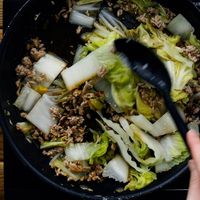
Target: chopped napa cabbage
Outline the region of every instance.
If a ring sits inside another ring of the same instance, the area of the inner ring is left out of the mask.
[[[79,0],[75,3],[78,5],[82,5],[89,4],[102,2],[104,0]]]
[[[159,36],[155,33],[157,32],[150,32],[147,27],[147,25],[144,25],[142,24],[140,25],[135,29],[127,31],[127,35],[130,37],[132,37],[138,41],[142,43],[146,46],[152,48],[158,48],[162,46],[163,44],[163,43]]]
[[[155,7],[153,6],[158,5],[158,3],[154,1],[148,0],[132,0],[132,2],[136,4],[139,8],[140,10],[144,12],[148,7]]]
[[[111,90],[111,84],[106,80],[104,79],[106,78],[101,78],[103,79],[98,80],[95,85],[96,86],[94,86],[96,90],[104,92],[105,97],[105,101],[109,104],[110,104],[110,105],[113,109],[114,110],[118,113],[121,113],[122,112],[118,105],[116,103],[112,95]]]
[[[33,108],[28,114],[26,117],[26,119],[36,126],[37,128],[46,134],[48,134],[51,128],[55,123],[56,125],[56,119],[52,116],[51,112],[51,108],[55,107],[58,108],[58,107],[54,101],[52,101],[52,100],[48,95],[44,94],[38,101]]]
[[[107,133],[105,133],[101,135],[100,138],[99,137],[95,144],[97,146],[95,151],[93,151],[90,158],[89,163],[92,164],[100,158],[105,155],[108,149],[109,145],[109,141]]]
[[[71,90],[81,85],[81,84],[97,75],[104,67],[107,72],[105,78],[111,85],[111,89],[113,98],[117,105],[123,110],[128,110],[132,109],[132,108],[135,103],[135,92],[136,84],[138,80],[138,77],[132,73],[132,71],[126,66],[123,63],[119,56],[113,53],[112,49],[114,44],[112,42],[104,45],[94,51],[84,58],[79,61],[69,68],[66,69],[61,73],[68,90]]]
[[[142,162],[142,164],[149,166],[153,166],[158,163],[162,162],[163,158],[163,149],[159,142],[154,138],[150,135],[144,132],[133,124],[131,124],[130,127],[133,131],[133,135],[134,133],[138,139],[139,138],[138,146],[141,142],[145,143],[152,152],[153,150],[153,157],[152,155],[148,157],[145,159],[140,158],[140,162]],[[134,134],[132,139],[134,140]]]
[[[100,100],[96,99],[90,99],[89,101],[89,105],[92,110],[98,111],[102,110],[102,109],[104,106],[102,102]]]
[[[142,115],[138,115],[128,116],[128,119],[132,122],[137,126],[147,132],[151,134],[152,136],[157,137],[161,136],[166,134],[173,133],[178,130],[171,116],[167,111],[163,116],[153,123],[152,123],[146,118]]]
[[[127,190],[133,191],[141,189],[153,182],[153,181],[157,179],[157,178],[156,174],[150,171],[145,172],[141,173],[140,173],[133,169],[131,169],[129,173],[129,177],[130,181],[125,187],[124,189]]]
[[[95,51],[94,51],[79,61],[74,64],[70,67],[65,69],[61,74],[66,86],[68,90],[72,90],[78,87],[83,83],[88,80],[89,80],[95,76],[102,67],[101,63],[98,60],[95,54],[97,52]]]
[[[112,159],[112,160],[108,162],[108,163],[105,167],[103,171],[103,177],[107,177],[112,178],[116,181],[125,183],[128,182],[129,167],[128,165],[121,156],[117,155]]]
[[[188,43],[194,46],[198,49],[200,50],[200,40],[198,40],[196,36],[192,33],[191,33],[189,38],[187,42]]]
[[[24,86],[21,91],[19,95],[14,103],[14,104],[17,108],[26,112],[29,112],[34,106],[41,96],[38,92],[27,86]]]
[[[85,160],[89,160],[89,163],[92,164],[94,163],[96,159],[106,154],[109,145],[109,141],[106,133],[105,133],[101,135],[96,142],[97,143],[83,143],[69,144],[65,149],[65,154],[67,158],[67,160],[72,161],[78,161]]]
[[[135,124],[136,126],[145,131],[151,134],[155,137],[157,136],[155,135],[154,135],[153,131],[154,131],[152,126],[154,125],[144,116],[145,115],[140,114],[138,115],[127,116],[128,120]]]
[[[148,171],[148,169],[143,167],[144,168],[138,167],[137,163],[133,160],[130,154],[128,153],[129,149],[128,147],[122,139],[117,133],[112,130],[107,130],[105,126],[104,127],[103,123],[98,120],[97,120],[99,124],[100,124],[104,131],[106,131],[106,132],[112,141],[117,143],[118,146],[121,153],[121,155],[123,158],[131,167],[140,172]]]
[[[117,33],[116,32],[107,30],[106,28],[96,23],[95,24],[96,29],[92,32],[89,32],[82,35],[83,40],[87,42],[85,47],[87,50],[88,51],[93,51],[100,47],[117,39],[120,38],[120,35]]]
[[[69,21],[72,24],[78,25],[89,28],[92,28],[95,21],[95,18],[88,16],[85,14],[73,9],[70,14]]]
[[[188,93],[182,90],[172,90],[171,93],[171,97],[174,103],[175,102],[182,100],[182,102],[187,103],[189,100],[189,96],[188,98],[189,94]]]
[[[162,117],[155,122],[154,123],[152,129],[152,133],[154,130],[154,136],[159,136],[175,132],[176,130],[177,132],[177,128],[169,112],[166,112]]]
[[[127,146],[124,142],[120,136],[113,131],[112,130],[108,130],[107,132],[111,139],[116,142],[120,150],[121,154],[121,155],[126,162],[133,168],[139,172],[149,171],[148,170],[147,168],[143,168],[139,167],[135,161],[133,159],[128,152],[129,150]]]
[[[177,131],[175,134],[164,136],[165,137],[161,138],[160,143],[162,145],[164,152],[164,162],[160,163],[159,164],[155,166],[155,170],[157,174],[158,173],[169,170],[176,165],[178,165],[184,161],[189,157],[189,153],[187,148],[181,136]]]
[[[22,133],[26,135],[30,133],[31,133],[32,130],[34,130],[34,127],[31,123],[27,122],[18,122],[16,125],[16,129],[21,131]]]
[[[183,89],[188,82],[193,78],[193,70],[189,67],[185,66],[179,62],[167,61],[165,63],[164,61],[167,70],[168,72],[172,83],[171,94],[173,101],[175,101],[187,98],[188,94],[183,91]]]
[[[136,106],[138,113],[143,115],[148,119],[154,118],[153,117],[153,111],[151,107],[143,102],[142,98],[141,98],[139,93],[137,90],[136,95]]]
[[[140,138],[135,135],[130,127],[129,123],[128,122],[125,118],[121,117],[120,118],[119,120],[120,124],[129,137],[133,140],[133,144],[132,145],[130,141],[129,140],[130,146],[129,144],[130,148],[130,151],[134,156],[139,161],[143,162],[144,159],[151,156],[149,156],[150,151],[147,145],[147,144],[144,143]]]
[[[181,54],[179,48],[172,43],[168,41],[164,41],[163,47],[158,49],[157,48],[157,53],[160,57],[162,59],[165,61],[169,61],[173,62],[180,63],[182,67],[187,67],[192,68],[193,64],[195,64],[191,60],[187,58],[182,55]]]
[[[113,31],[120,35],[120,36],[125,37],[125,33],[127,30],[127,29],[124,24],[113,15],[113,13],[111,13],[108,9],[104,8],[103,8],[99,14],[99,20],[102,25],[108,29],[108,30]]]
[[[51,85],[51,84],[60,73],[66,66],[67,64],[61,59],[56,56],[49,54],[47,54],[38,60],[34,65],[34,69],[37,73],[45,75],[46,79],[42,84],[43,86],[48,87]]]
[[[135,135],[133,135],[134,140],[133,149],[135,151],[139,158],[143,159],[144,160],[145,160],[145,158],[151,157],[150,154],[150,148],[149,150],[148,145],[143,142],[140,138]],[[146,163],[143,161],[140,161],[144,164]]]
[[[35,85],[37,86],[33,86],[33,89],[37,92],[42,95],[48,92],[48,88],[42,85]]]
[[[175,18],[174,17],[168,25],[167,24],[167,29],[174,35],[179,35],[184,39],[185,39],[189,38],[190,34],[194,32],[194,28],[190,23],[182,14],[178,14]]]
[[[142,43],[146,46],[148,47],[155,48],[157,53],[162,60],[167,61],[169,60],[172,61],[181,63],[184,66],[191,67],[193,66],[193,62],[189,59],[181,55],[181,49],[175,45],[180,41],[180,37],[178,36],[169,36],[161,31],[152,27],[149,23],[145,25],[141,24],[141,25],[137,27],[137,29],[129,31],[130,36]]]
[[[57,147],[65,147],[66,145],[64,141],[45,141],[40,145],[40,149],[45,149]]]
[[[85,174],[83,173],[74,173],[69,169],[65,166],[64,161],[59,158],[57,158],[53,160],[50,163],[50,165],[52,168],[59,169],[60,173],[65,176],[66,176],[71,180],[77,181],[81,179]]]
[[[65,153],[67,160],[72,161],[78,161],[87,160],[91,157],[92,151],[96,151],[96,148],[94,147],[94,143],[80,143],[72,144],[72,143],[68,145],[65,149]]]
[[[122,126],[122,127],[117,123],[112,122],[112,121],[105,118],[100,115],[102,119],[106,125],[113,129],[117,134],[118,135],[114,137],[118,137],[121,138],[122,142],[126,147],[135,159],[139,161],[141,163],[146,166],[152,166],[162,161],[163,157],[162,153],[162,148],[159,142],[155,139],[149,135],[145,133],[134,125],[133,124],[129,125],[126,119],[122,118],[120,118],[120,122]],[[151,152],[148,150],[151,150],[155,153],[152,157],[149,153]],[[130,139],[131,137],[132,141]],[[141,146],[142,143],[142,148]]]
[[[119,107],[120,108],[125,111],[131,109],[135,103],[136,84],[138,80],[138,77],[132,73],[132,71],[125,65],[123,63],[119,57],[113,53],[112,57],[109,57],[105,58],[108,62],[106,66],[107,71],[108,71],[105,77],[106,80],[111,83],[111,89],[112,95],[116,103]]]

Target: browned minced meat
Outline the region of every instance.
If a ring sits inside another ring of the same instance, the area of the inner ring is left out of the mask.
[[[124,0],[122,1],[121,1],[115,4],[110,4],[110,7],[115,8],[113,9],[117,10],[117,15],[119,16],[123,14],[123,11],[130,12],[136,15],[139,13],[139,10],[136,4],[135,4],[129,0]]]
[[[55,107],[51,107],[50,110],[51,116],[55,119],[63,117],[62,116],[60,109],[61,108]]]
[[[16,68],[16,72],[17,76],[23,77],[32,76],[33,74],[33,73],[32,69],[30,69],[25,66],[20,64],[20,66],[19,64]]]
[[[188,93],[190,99],[186,106],[185,110],[184,110],[186,121],[187,123],[195,121],[196,122],[199,124],[200,124],[200,117],[199,119],[200,113],[200,81],[199,83],[197,79],[196,81],[191,81],[185,86],[184,91]]]
[[[145,23],[148,23],[149,20],[147,14],[145,13],[141,15],[140,15],[136,18],[139,22],[143,23],[147,24]]]
[[[199,115],[200,117],[200,106],[199,108],[200,102],[200,96],[197,100],[193,101],[191,100],[188,104],[185,110],[185,115],[186,121],[187,123],[194,122],[195,122],[200,125],[200,120]]]
[[[99,164],[88,167],[84,167],[80,162],[81,161],[76,161],[72,162],[64,161],[65,166],[73,173],[77,173],[77,176],[79,173],[83,173],[83,175],[84,176],[80,177],[79,181],[82,181],[87,180],[88,182],[93,181],[102,181],[103,179],[102,175],[103,169],[104,168],[100,165]],[[60,169],[55,169],[56,174],[57,176],[62,175],[66,176],[66,174]],[[67,177],[67,179],[68,181],[73,180],[71,177]]]
[[[39,131],[36,127],[35,130],[31,135],[33,139],[39,141],[40,145],[41,144],[44,142],[43,133],[40,132],[42,131]]]
[[[164,100],[161,95],[159,95],[158,91],[157,93],[155,89],[151,88],[148,87],[142,84],[141,83],[139,88],[138,91],[139,92],[142,99],[144,103],[148,105],[156,112],[153,113],[158,113],[163,114],[165,111],[165,107]]]
[[[91,167],[86,164],[84,164],[84,161],[69,161],[65,160],[64,163],[67,168],[69,168],[70,171],[77,173],[85,173],[90,171],[91,169]]]
[[[58,135],[63,134],[67,136],[71,142],[83,142],[85,133],[87,130],[86,131],[85,117],[89,111],[90,109],[89,101],[94,98],[98,98],[103,94],[99,92],[93,92],[95,91],[90,92],[91,87],[87,85],[89,83],[86,83],[83,90],[79,89],[77,89],[73,90],[70,94],[69,93],[67,99],[63,104],[62,102],[61,106],[64,110],[63,114],[62,112],[62,117],[58,119],[58,124],[52,127],[51,131],[50,132],[51,135],[56,133],[58,138]],[[60,128],[55,131],[56,127]]]
[[[155,15],[159,14],[159,13],[158,9],[151,7],[147,8],[147,11],[146,12],[151,15]]]
[[[38,37],[31,39],[29,43],[27,45],[27,49],[29,52],[31,58],[34,62],[37,61],[46,54],[45,50],[46,50],[43,43],[42,42]]]
[[[43,82],[46,77],[42,74],[38,74],[36,75],[35,71],[33,69],[34,62],[38,61],[41,57],[45,55],[46,52],[45,51],[44,45],[40,39],[38,38],[34,38],[30,40],[27,45],[27,55],[26,55],[22,58],[21,62],[16,68],[16,73],[19,78],[16,83],[16,85],[19,89],[20,88],[22,84],[21,84],[24,78],[29,81],[31,85],[35,85],[33,84]]]
[[[32,39],[28,42],[27,46],[27,50],[29,51],[33,48],[35,48],[39,50],[45,50],[44,43],[43,45],[42,41],[37,37]]]
[[[32,48],[30,52],[31,57],[36,61],[37,61],[47,53],[43,50],[35,48]]]
[[[191,60],[196,63],[197,62],[200,60],[200,50],[194,46],[192,45],[187,45],[184,47],[182,47],[182,53],[186,56]]]
[[[102,177],[103,167],[101,165],[97,164],[97,165],[92,166],[92,171],[88,174],[87,181],[100,181],[104,178]]]
[[[45,150],[42,151],[43,154],[48,156],[52,158],[57,155],[57,154],[62,153],[64,152],[64,148],[62,147],[54,147],[53,149],[49,149]]]
[[[154,27],[158,28],[158,29],[162,30],[166,27],[166,23],[164,22],[160,15],[156,15],[153,17],[151,17],[150,21]]]
[[[25,56],[24,59],[23,57],[21,62],[22,64],[23,65],[27,68],[32,68],[33,64],[33,63],[29,56]]]
[[[71,128],[69,127],[68,126],[65,130],[62,126],[58,125],[53,125],[50,130],[49,135],[48,133],[49,140],[53,139],[57,139],[61,138],[66,144],[73,143],[74,140],[72,136],[73,133]]]
[[[147,8],[147,9],[145,13],[141,13],[138,15],[136,19],[140,22],[143,23],[150,23],[155,27],[161,30],[163,30],[166,26],[173,18],[174,16],[175,18],[175,14],[168,9],[163,7],[164,10],[165,8],[165,10],[166,15],[164,19],[159,13],[159,10],[155,8],[151,7]]]

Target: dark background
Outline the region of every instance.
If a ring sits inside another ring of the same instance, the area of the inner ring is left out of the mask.
[[[5,139],[4,151],[5,173],[5,200],[13,200],[17,199],[22,200],[39,200],[46,199],[51,200],[55,199],[62,200],[78,200],[74,197],[69,196],[65,193],[63,193],[49,186],[37,177],[24,165],[19,161],[17,157]],[[173,199],[177,197],[179,200],[186,199],[188,185],[189,179],[189,172],[187,172],[178,179],[164,188],[159,191],[153,193],[142,198],[138,198],[138,200],[150,200],[165,199],[169,198]],[[27,0],[4,0],[4,31],[14,15],[21,6]],[[200,7],[200,0],[193,0],[194,4]]]

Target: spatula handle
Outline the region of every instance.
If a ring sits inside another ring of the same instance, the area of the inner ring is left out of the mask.
[[[186,125],[178,112],[176,107],[172,101],[170,97],[170,95],[164,95],[164,99],[165,99],[166,106],[168,109],[178,129],[181,134],[183,139],[184,139],[186,146],[187,144],[186,135],[188,131],[188,129]]]

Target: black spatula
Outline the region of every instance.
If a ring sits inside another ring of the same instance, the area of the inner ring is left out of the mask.
[[[164,99],[167,107],[172,117],[186,144],[186,134],[188,130],[186,125],[181,117],[178,112],[176,107],[173,103],[170,96],[171,85],[171,81],[168,73],[164,65],[156,55],[150,49],[135,41],[130,39],[119,39],[115,41],[115,45],[116,51],[120,53],[120,54],[125,60],[130,68],[142,78],[149,83],[157,88],[158,91],[160,92]]]

